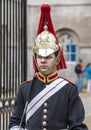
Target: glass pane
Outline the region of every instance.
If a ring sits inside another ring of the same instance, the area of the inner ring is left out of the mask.
[[[71,45],[71,52],[76,52],[76,45]]]
[[[67,45],[67,52],[70,52],[70,45]]]
[[[71,54],[71,61],[75,61],[76,59],[76,54]]]

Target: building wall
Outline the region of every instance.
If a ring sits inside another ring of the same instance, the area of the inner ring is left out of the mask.
[[[84,65],[86,65],[89,61],[90,63],[91,49],[91,13],[90,15],[91,9],[91,0],[75,0],[77,1],[71,0],[56,0],[58,1],[54,0],[52,1],[50,0],[46,2],[51,5],[51,14],[55,30],[56,31],[58,36],[62,33],[61,30],[66,29],[72,30],[74,37],[76,41],[77,49],[77,57],[76,62],[67,62],[67,69],[59,72],[61,74],[74,81],[76,81],[76,76],[74,72],[74,67],[79,58],[82,58],[83,60]],[[47,1],[43,0],[39,0],[31,1],[33,0],[28,0],[27,4],[28,4],[27,12],[28,14],[27,19],[28,17],[27,29],[28,33],[28,78],[32,76],[33,74],[33,68],[32,70],[33,65],[31,64],[32,62],[32,47],[34,44],[34,38],[35,40],[38,25],[40,13],[40,5],[41,5]]]

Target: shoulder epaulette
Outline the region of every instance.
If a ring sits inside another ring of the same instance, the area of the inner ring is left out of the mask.
[[[76,86],[76,83],[73,82],[68,79],[61,76],[59,77],[62,78],[70,83],[75,86]]]
[[[20,87],[21,86],[32,81],[32,78],[31,80],[27,80],[20,83]]]
[[[36,79],[36,74],[34,74],[34,76],[29,80],[24,81],[19,85],[21,86],[27,83],[28,83],[32,82],[35,77]]]

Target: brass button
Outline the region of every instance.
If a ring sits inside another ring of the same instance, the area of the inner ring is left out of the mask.
[[[47,123],[44,121],[42,122],[43,126],[46,126]]]
[[[48,130],[45,128],[43,128],[43,130]]]
[[[47,109],[44,109],[43,112],[46,113],[47,111]]]
[[[43,119],[46,119],[47,117],[47,115],[43,115]]]
[[[47,103],[44,103],[44,107],[47,107]]]

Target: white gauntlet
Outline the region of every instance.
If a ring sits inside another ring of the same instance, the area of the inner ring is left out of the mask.
[[[23,130],[25,129],[18,127],[20,126],[12,126],[14,127],[10,128],[10,130]]]

